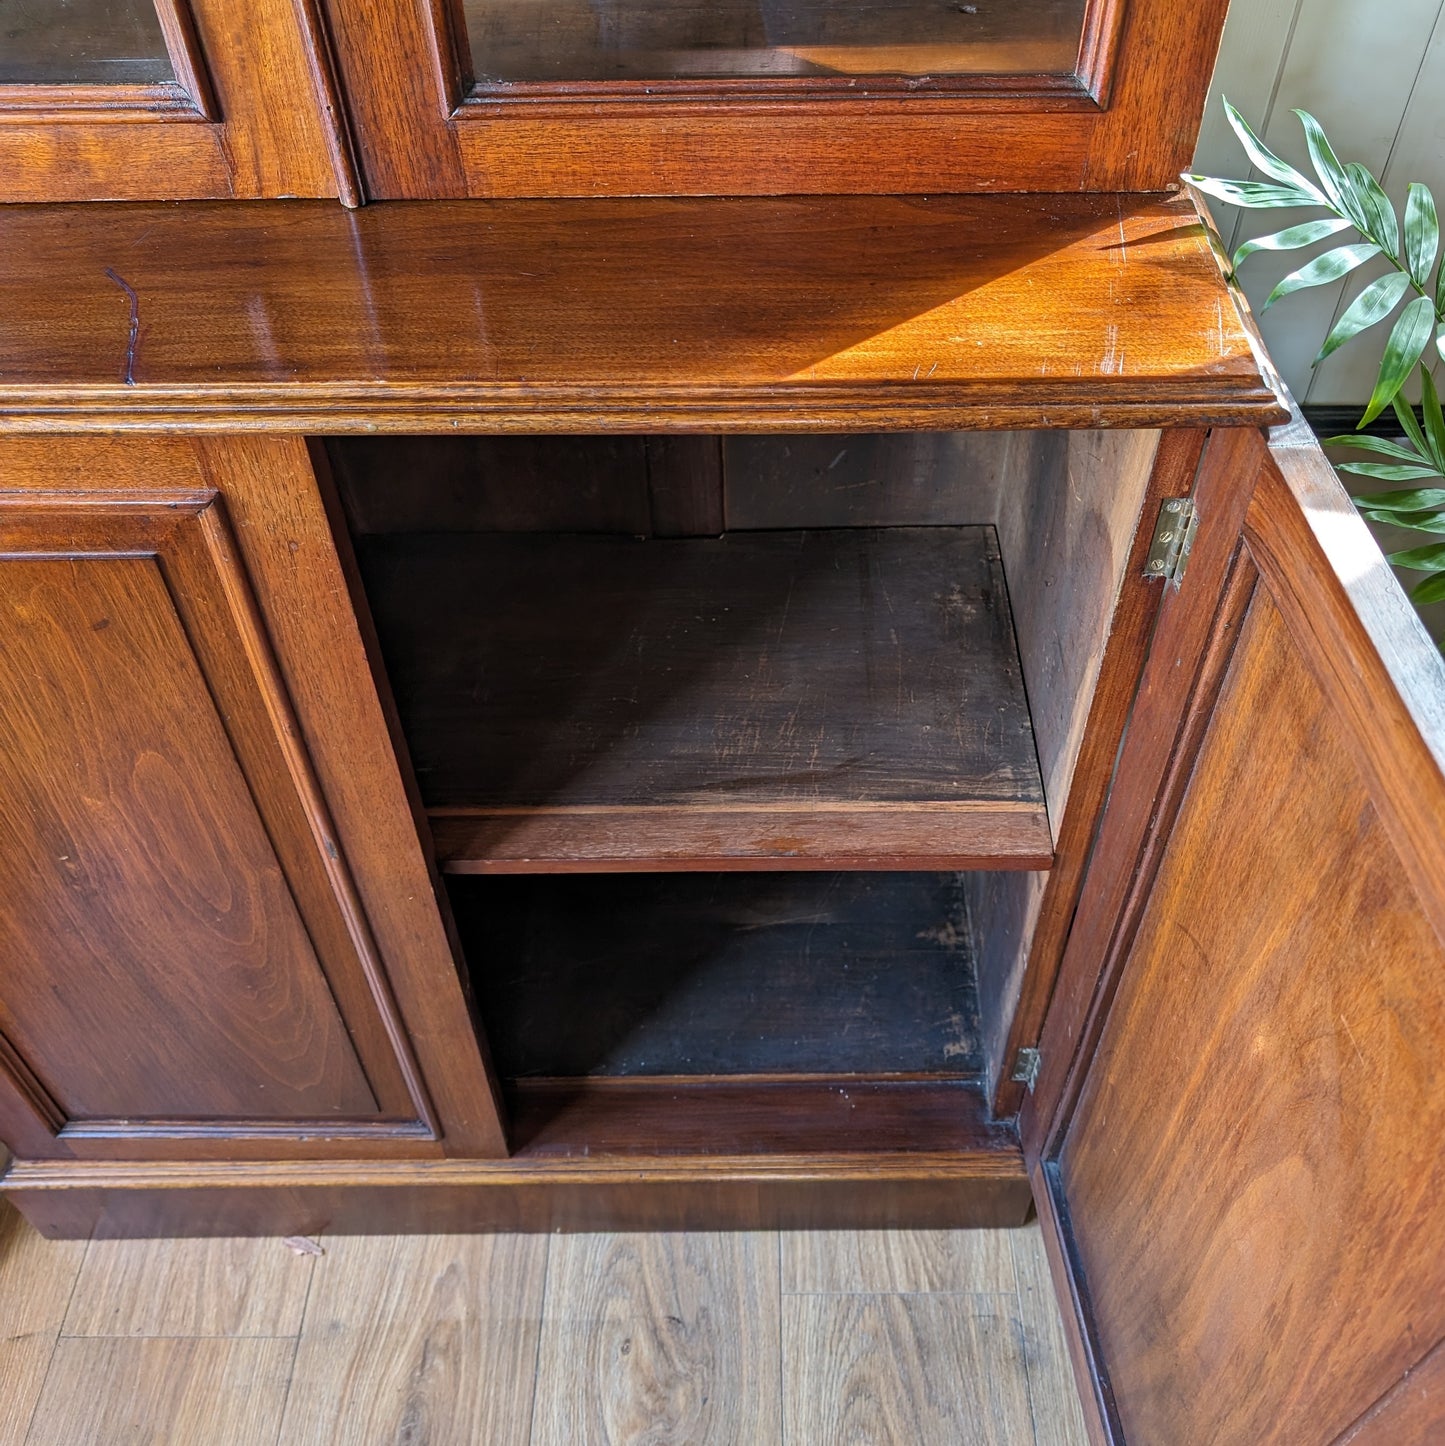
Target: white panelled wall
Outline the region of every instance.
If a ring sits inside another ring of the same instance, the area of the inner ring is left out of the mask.
[[[1294,107],[1308,110],[1321,121],[1342,161],[1361,161],[1378,176],[1402,216],[1408,182],[1429,184],[1445,216],[1445,0],[1233,0],[1197,151],[1196,170],[1206,174],[1241,178],[1248,163],[1224,116],[1220,96],[1227,95],[1274,150],[1309,174],[1308,156]],[[1311,256],[1349,238],[1343,235],[1301,252],[1254,254],[1240,270],[1272,355],[1296,397],[1305,403],[1365,407],[1389,326],[1381,324],[1311,370],[1310,364],[1333,321],[1366,283],[1388,268],[1377,263],[1360,269],[1344,282],[1292,294],[1264,314],[1259,308],[1277,280]],[[1292,211],[1242,211],[1210,202],[1231,251],[1245,238],[1279,229],[1306,214]]]

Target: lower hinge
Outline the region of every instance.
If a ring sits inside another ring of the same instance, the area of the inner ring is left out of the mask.
[[[1038,1048],[1024,1047],[1018,1050],[1012,1075],[1012,1081],[1024,1084],[1031,1093],[1034,1089],[1041,1067],[1041,1054]]]
[[[1193,501],[1186,498],[1167,499],[1162,505],[1145,568],[1145,578],[1161,578],[1178,587],[1184,575],[1199,523],[1198,511]]]

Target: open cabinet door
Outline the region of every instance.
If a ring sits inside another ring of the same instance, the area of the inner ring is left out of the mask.
[[[1195,485],[1201,525],[1185,578],[1164,603],[1041,1048],[1043,1068],[1023,1114],[1026,1150],[1066,1315],[1073,1314],[1075,1359],[1096,1439],[1140,1446],[1414,1443],[1445,1441],[1445,828],[1445,666],[1299,416],[1268,439],[1248,430],[1213,434]]]

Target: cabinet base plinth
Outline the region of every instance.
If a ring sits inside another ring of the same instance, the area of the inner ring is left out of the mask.
[[[1008,1227],[1025,1222],[1033,1203],[1021,1155],[1012,1149],[947,1156],[840,1157],[787,1161],[712,1157],[705,1162],[636,1160],[545,1165],[516,1161],[351,1162],[188,1165],[15,1162],[0,1182],[0,1189],[33,1226],[50,1238],[651,1230],[930,1228]]]

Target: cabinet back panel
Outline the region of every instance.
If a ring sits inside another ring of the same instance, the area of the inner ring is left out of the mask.
[[[6,665],[0,672],[0,799],[5,909],[0,914],[0,949],[6,980],[0,1030],[68,1119],[274,1119],[376,1114],[376,1104],[163,578],[154,558],[0,560],[0,628]]]
[[[448,881],[480,1006],[499,1071],[505,1078],[609,1076],[977,1074],[979,1012],[961,876],[945,874],[753,873],[461,878]]]

